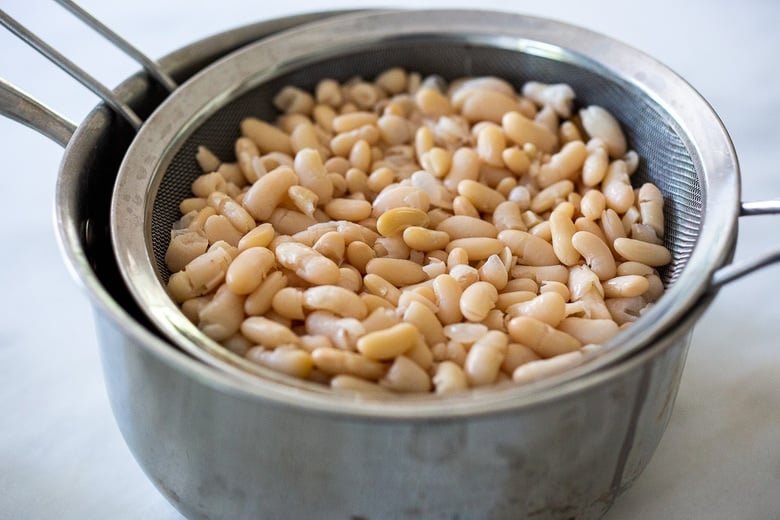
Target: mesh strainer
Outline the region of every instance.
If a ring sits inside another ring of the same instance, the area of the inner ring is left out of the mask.
[[[552,21],[505,13],[478,11],[384,11],[345,16],[299,28],[249,46],[209,67],[173,93],[145,123],[126,155],[115,188],[111,223],[115,252],[123,277],[143,310],[172,342],[195,356],[247,379],[247,384],[267,384],[268,379],[283,382],[290,390],[328,391],[318,385],[293,380],[244,361],[205,336],[182,315],[163,287],[170,274],[163,261],[173,222],[179,218],[178,203],[190,195],[191,182],[201,173],[194,158],[197,145],[205,145],[222,158],[231,158],[241,119],[250,115],[269,120],[276,115],[270,99],[282,86],[291,84],[310,89],[324,76],[344,80],[356,75],[370,78],[392,65],[450,78],[496,74],[518,86],[528,80],[569,83],[578,95],[577,103],[603,105],[620,120],[631,146],[643,158],[634,182],[653,181],[664,193],[667,224],[665,242],[674,259],[662,274],[668,291],[645,316],[614,339],[605,354],[561,378],[576,377],[636,352],[651,342],[688,312],[704,294],[751,267],[728,267],[716,273],[732,257],[736,234],[736,219],[740,213],[738,164],[732,145],[718,117],[694,89],[667,68],[638,51],[587,30]],[[262,374],[263,378],[247,377],[245,369]],[[559,377],[529,387],[559,383]],[[766,257],[755,263],[767,263],[775,257]]]

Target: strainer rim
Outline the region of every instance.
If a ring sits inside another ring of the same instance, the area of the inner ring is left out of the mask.
[[[132,144],[120,169],[112,201],[111,230],[113,245],[122,276],[139,305],[173,342],[201,359],[215,361],[198,345],[204,337],[187,321],[170,300],[157,279],[148,236],[140,236],[150,220],[151,204],[144,206],[157,171],[176,143],[201,123],[199,117],[212,114],[246,84],[246,77],[241,81],[219,82],[214,79],[238,63],[274,63],[275,51],[291,55],[291,40],[300,46],[297,52],[313,48],[310,40],[315,31],[330,31],[329,46],[371,42],[381,37],[388,38],[421,33],[462,37],[466,34],[481,35],[487,40],[509,38],[508,43],[541,41],[565,49],[576,48],[576,53],[592,59],[609,70],[621,72],[621,78],[650,93],[674,118],[690,138],[704,172],[701,186],[705,203],[700,237],[681,277],[644,319],[621,335],[623,345],[582,367],[534,385],[473,398],[452,398],[443,408],[440,401],[414,402],[412,407],[391,401],[375,404],[395,413],[437,415],[460,414],[475,406],[481,409],[511,406],[512,396],[518,393],[539,392],[607,365],[644,347],[683,317],[708,289],[711,274],[729,258],[732,249],[739,197],[738,168],[731,141],[716,114],[695,90],[667,67],[631,47],[583,28],[542,18],[494,11],[456,10],[422,10],[418,11],[387,11],[339,17],[292,30],[246,47],[209,67],[188,81],[154,112]],[[374,404],[324,392],[303,392],[286,384],[279,384],[243,374],[235,374],[249,385],[261,385],[267,398],[326,408],[346,410],[356,413]],[[719,144],[720,154],[700,154],[704,142]],[[138,272],[151,281],[150,287],[139,286]],[[387,28],[382,36],[373,33],[379,26]],[[421,24],[428,18],[435,20],[434,24]],[[661,95],[673,89],[676,96]],[[188,341],[181,342],[180,334],[186,334]],[[381,24],[376,24],[377,17],[384,17]]]

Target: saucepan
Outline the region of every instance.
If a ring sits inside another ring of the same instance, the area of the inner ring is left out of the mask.
[[[393,517],[588,518],[601,516],[647,464],[669,420],[693,326],[723,284],[779,258],[778,251],[738,266],[728,264],[734,252],[738,215],[779,212],[778,202],[740,203],[738,162],[726,130],[708,104],[678,76],[643,54],[590,31],[543,19],[482,11],[386,11],[327,16],[322,14],[268,22],[199,42],[163,60],[161,71],[180,80],[193,76],[169,95],[148,75],[136,75],[110,95],[121,116],[101,105],[75,130],[62,120],[57,124],[38,106],[32,112],[45,115],[41,130],[67,146],[57,185],[57,223],[66,259],[93,299],[108,394],[121,431],[140,465],[162,493],[187,517],[311,517],[382,518]],[[160,260],[160,235],[167,233],[173,218],[168,205],[198,172],[181,169],[177,158],[201,143],[220,150],[234,137],[217,131],[246,113],[247,106],[268,106],[268,94],[281,84],[308,86],[324,75],[373,75],[390,63],[445,76],[493,74],[515,80],[529,73],[540,80],[573,82],[581,99],[610,108],[624,124],[630,142],[645,159],[636,179],[654,181],[666,196],[669,231],[665,238],[674,260],[663,274],[668,292],[605,353],[573,371],[524,387],[472,393],[447,399],[376,401],[314,390],[272,378],[247,377],[222,369],[194,342],[179,335],[167,308],[147,305],[162,286],[154,267]],[[111,194],[134,180],[144,195],[123,209],[131,220],[123,221],[110,213]],[[135,224],[114,252],[110,245],[123,230],[115,223]],[[16,97],[9,103],[18,115],[21,105]]]

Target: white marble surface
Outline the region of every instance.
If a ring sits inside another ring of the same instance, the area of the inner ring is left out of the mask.
[[[34,132],[4,120],[0,122],[4,214],[0,222],[0,285],[3,289],[0,317],[0,518],[136,518],[171,519],[180,517],[144,477],[124,444],[112,418],[102,382],[92,318],[87,298],[66,271],[58,250],[51,220],[55,177],[62,150]],[[674,415],[653,460],[633,488],[618,500],[607,518],[774,519],[780,517],[780,382],[778,267],[770,267],[726,287],[696,328]],[[780,75],[775,64],[780,46],[780,5],[772,0],[716,1],[594,2],[569,1],[517,2],[493,0],[478,6],[538,14],[586,26],[641,48],[679,72],[710,101],[730,131],[742,163],[744,200],[780,197],[777,151],[780,140]],[[257,20],[323,8],[383,6],[389,2],[310,1],[292,0],[265,3],[230,0],[194,3],[183,0],[137,0],[119,3],[84,0],[83,5],[149,54],[156,57],[206,35]],[[135,70],[136,66],[87,30],[50,0],[7,0],[2,6],[111,86]],[[79,122],[97,100],[6,32],[0,31],[0,73]],[[745,259],[780,243],[777,217],[757,217],[741,222],[737,258]],[[430,1],[429,7],[476,6],[472,1]],[[397,0],[393,5],[416,6],[419,2]]]

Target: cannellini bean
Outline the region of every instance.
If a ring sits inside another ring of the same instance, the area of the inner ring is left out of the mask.
[[[468,199],[474,206],[479,211],[488,213],[492,213],[498,205],[505,201],[505,197],[498,192],[481,183],[467,179],[459,182],[457,186],[457,190],[460,195]]]
[[[592,221],[599,218],[606,207],[606,201],[603,194],[597,190],[589,190],[584,194],[580,204],[580,211],[584,217]]]
[[[665,287],[660,277],[657,274],[647,275],[648,286],[648,290],[642,295],[644,299],[649,302],[654,302],[658,300],[662,295],[664,293]]]
[[[504,93],[485,89],[470,89],[470,91],[464,92],[465,96],[461,109],[461,113],[469,122],[488,121],[495,123],[502,123],[502,118],[509,114],[516,113],[519,107],[517,101],[510,96]]]
[[[244,208],[229,196],[220,192],[212,192],[208,197],[207,202],[209,206],[214,207],[218,213],[228,219],[232,226],[239,231],[243,235],[255,228],[256,224],[254,220]]]
[[[565,266],[559,265],[537,266],[527,265],[516,265],[512,270],[512,276],[516,278],[530,278],[538,284],[548,281],[555,281],[565,283],[568,279],[568,271]]]
[[[501,120],[502,126],[507,137],[520,146],[530,142],[540,150],[549,153],[553,152],[557,146],[558,142],[557,136],[544,126],[536,123],[518,112],[513,111],[504,113]]]
[[[509,342],[506,351],[501,367],[502,371],[508,374],[512,374],[516,368],[524,364],[541,359],[532,349],[518,343]]]
[[[463,238],[452,240],[446,247],[446,251],[449,252],[457,248],[464,250],[467,256],[470,261],[486,259],[492,255],[499,254],[503,251],[505,245],[501,240],[492,238],[482,237],[473,237],[469,238]]]
[[[310,311],[306,317],[305,324],[305,329],[308,334],[317,335],[322,335],[328,337],[334,346],[341,349],[355,351],[357,340],[366,333],[366,331],[361,321],[354,318],[342,318],[328,311],[318,310]]]
[[[245,356],[248,360],[278,372],[302,379],[306,379],[311,374],[314,364],[310,354],[303,350],[294,347],[282,346],[274,349],[267,349],[263,347],[255,347],[250,349]]]
[[[528,97],[539,105],[552,107],[559,116],[567,118],[571,115],[571,110],[575,94],[572,88],[568,85],[563,83],[555,84],[546,84],[531,81],[524,84],[522,91],[523,95]]]
[[[435,388],[435,392],[440,395],[453,393],[462,391],[468,388],[468,381],[465,373],[461,367],[453,361],[446,360],[439,363],[436,368],[436,371],[433,377],[433,383]]]
[[[387,307],[377,307],[361,322],[366,332],[369,333],[389,328],[399,323],[400,319],[395,312],[395,308],[391,305]]]
[[[260,151],[254,142],[250,139],[246,137],[242,137],[237,139],[234,146],[234,150],[238,163],[239,168],[244,178],[251,183],[255,182],[262,174],[266,173],[265,167],[261,163],[257,166],[260,156]]]
[[[424,192],[411,186],[391,185],[380,192],[373,202],[373,207],[372,216],[379,217],[392,208],[405,207],[410,207],[419,209],[424,212],[428,211],[430,207],[430,197]]]
[[[648,276],[655,274],[655,270],[650,266],[637,262],[628,261],[620,263],[617,267],[617,276],[633,275]]]
[[[362,289],[363,282],[362,279],[362,274],[355,267],[347,265],[347,266],[339,268],[340,276],[339,281],[335,284],[338,286],[348,290],[354,293],[359,293]]]
[[[488,328],[484,324],[476,323],[460,322],[445,326],[443,330],[446,336],[451,340],[464,344],[472,344],[488,332]]]
[[[293,153],[289,135],[283,131],[267,123],[255,118],[250,117],[241,121],[241,132],[252,140],[262,153],[267,153],[277,151],[290,155]]]
[[[338,349],[328,348],[318,348],[311,352],[311,357],[315,366],[319,369],[329,374],[340,375],[349,375],[368,380],[378,380],[384,375],[387,369],[383,363],[368,358],[357,353]]]
[[[225,191],[227,184],[223,176],[217,172],[213,172],[199,176],[193,182],[191,188],[193,193],[196,197],[205,198],[211,193],[215,191]]]
[[[671,254],[667,248],[661,245],[649,243],[624,237],[614,239],[614,245],[615,251],[627,260],[639,262],[654,267],[662,266],[670,263],[672,259]]]
[[[315,193],[307,188],[299,185],[289,187],[288,192],[288,196],[298,210],[302,213],[310,217],[312,217],[319,203],[319,199]]]
[[[169,293],[175,301],[180,302],[206,294],[217,288],[223,281],[232,257],[224,248],[217,248],[208,251],[189,262],[182,271],[177,272],[170,277],[167,287]]]
[[[403,321],[412,324],[416,327],[423,336],[427,344],[431,345],[446,341],[441,324],[434,313],[429,307],[418,301],[412,301],[408,306],[403,315]]]
[[[555,327],[566,316],[566,301],[561,295],[556,292],[545,292],[529,300],[512,304],[507,309],[507,314],[512,317],[519,316],[528,316]]]
[[[558,259],[551,244],[546,241],[527,232],[518,230],[503,230],[498,235],[498,240],[510,248],[512,254],[516,255],[520,264],[531,266],[546,266],[558,263]]]
[[[562,203],[551,213],[549,221],[550,229],[552,237],[552,245],[554,253],[561,263],[568,266],[578,263],[580,259],[580,253],[573,245],[572,240],[576,230],[572,217],[574,210],[573,206],[569,203]]]
[[[265,247],[269,245],[275,234],[273,227],[270,223],[263,223],[258,226],[243,236],[238,244],[239,251],[243,251],[252,247]]]
[[[403,355],[397,357],[385,375],[380,381],[380,385],[397,392],[411,393],[418,392],[426,392],[430,391],[432,384],[430,376],[418,365],[413,361]]]
[[[573,351],[550,358],[529,362],[516,368],[512,376],[513,381],[518,384],[525,384],[558,374],[571,369],[579,365],[584,361],[584,357],[580,351]]]
[[[454,215],[440,222],[436,228],[439,231],[446,232],[452,240],[463,238],[478,237],[496,238],[498,234],[497,227],[486,221],[481,219],[463,215]]]
[[[366,268],[366,273],[377,275],[396,287],[400,287],[421,282],[427,279],[427,275],[420,265],[409,260],[393,258],[374,258],[367,263]]]
[[[333,261],[327,258],[311,248],[302,244],[293,242],[279,244],[276,248],[276,257],[279,264],[292,271],[298,276],[307,281],[314,284],[335,284],[339,279],[340,275],[338,267]]]
[[[627,298],[610,298],[605,300],[606,306],[613,320],[619,325],[636,321],[640,316],[642,311],[647,307],[648,303],[640,296]]]
[[[555,207],[560,202],[564,201],[574,190],[574,185],[571,181],[567,179],[555,183],[542,190],[531,200],[530,209],[537,214],[545,212]]]
[[[367,218],[371,215],[372,209],[371,203],[364,200],[360,200],[344,198],[336,198],[331,200],[326,204],[324,209],[328,216],[336,220],[345,220],[355,222],[359,222]]]
[[[339,316],[355,318],[360,320],[366,317],[367,313],[367,309],[364,303],[356,293],[335,285],[322,285],[307,289],[303,294],[303,304],[305,308],[312,310],[323,310],[331,312]]]
[[[445,232],[432,230],[419,226],[409,226],[404,229],[402,235],[404,241],[410,248],[425,252],[442,249],[450,242],[450,236]]]
[[[390,393],[385,389],[377,384],[365,380],[360,378],[345,374],[340,374],[333,377],[330,381],[330,386],[333,390],[343,392],[356,392],[362,394],[372,394],[389,395]]]
[[[503,154],[506,147],[506,141],[501,127],[490,125],[485,127],[479,132],[477,140],[477,152],[482,161],[493,166],[500,167],[504,167]]]
[[[492,221],[497,231],[502,231],[508,229],[526,231],[526,226],[523,220],[519,206],[515,203],[511,201],[505,201],[498,205],[493,212]]]
[[[436,207],[448,210],[453,208],[454,200],[452,195],[440,182],[434,174],[424,170],[419,170],[412,173],[411,178],[411,186],[418,189],[427,195],[431,205]],[[433,150],[427,153],[431,153],[435,150]]]
[[[582,345],[577,339],[570,335],[554,328],[548,324],[533,318],[525,316],[518,316],[510,320],[507,324],[508,332],[513,340],[529,347],[542,357],[547,358],[567,353],[579,349]]]
[[[245,319],[241,324],[240,329],[243,335],[256,344],[269,348],[274,348],[282,345],[289,344],[294,345],[299,343],[299,337],[291,330],[287,327],[267,318],[258,316],[253,316]]]
[[[601,183],[605,176],[609,165],[609,158],[607,150],[605,146],[589,147],[588,155],[583,164],[582,171],[582,179],[584,186],[593,187]]]
[[[301,186],[307,188],[317,195],[319,203],[327,204],[333,196],[333,185],[329,178],[319,153],[315,149],[307,148],[296,153],[295,156],[294,168],[299,180]]]
[[[244,318],[243,306],[245,297],[233,293],[228,286],[223,284],[216,292],[213,298],[198,311],[198,328],[214,341],[224,341],[237,333]]]
[[[297,288],[289,287],[281,288],[273,297],[272,302],[272,309],[278,314],[290,320],[305,320],[304,301],[303,291]]]
[[[651,227],[659,238],[663,237],[664,233],[663,196],[657,187],[651,183],[646,183],[639,189],[638,198],[638,202],[640,210],[642,223]]]
[[[242,236],[240,231],[233,227],[229,220],[222,215],[211,215],[206,220],[203,226],[203,230],[208,240],[211,244],[221,241],[228,243],[236,247]]]
[[[437,315],[442,324],[446,325],[459,322],[462,318],[462,314],[460,308],[460,300],[463,292],[457,281],[450,274],[443,274],[436,277],[433,282],[433,289],[435,293],[438,310]]]
[[[602,344],[608,341],[620,331],[617,323],[610,319],[588,319],[576,317],[568,317],[559,322],[558,329],[570,335],[575,338],[583,344]]]
[[[251,215],[255,219],[259,221],[264,221],[268,219],[273,211],[286,194],[289,188],[298,183],[298,178],[291,168],[282,166],[268,173],[256,181],[245,194],[242,203],[244,207]]]
[[[397,305],[400,297],[400,292],[398,288],[380,276],[375,274],[369,273],[364,276],[363,284],[366,290],[370,293],[383,298],[389,301],[394,305]]]
[[[594,234],[584,231],[577,231],[572,237],[571,241],[573,246],[582,256],[587,264],[600,280],[605,280],[615,277],[616,269],[615,261],[606,243]]]
[[[280,91],[273,99],[273,104],[280,110],[285,113],[306,114],[310,113],[314,105],[314,98],[309,93],[294,86],[285,86]]]
[[[179,207],[180,212],[182,215],[186,215],[191,212],[195,212],[196,213],[206,207],[207,203],[205,198],[197,197],[192,197],[183,200],[180,204]]]
[[[605,109],[599,106],[593,105],[579,111],[583,127],[590,137],[601,139],[605,144],[611,158],[618,158],[624,156],[626,152],[627,148],[625,137],[616,119]]]
[[[479,269],[479,275],[481,280],[486,281],[495,286],[498,291],[502,290],[508,282],[508,276],[509,274],[504,263],[498,255],[494,254],[489,257]]]
[[[324,234],[315,241],[311,248],[331,260],[338,265],[342,263],[346,250],[346,246],[344,238],[342,234],[336,231],[331,231]]]
[[[257,288],[252,293],[248,295],[244,305],[245,313],[250,316],[257,316],[265,314],[272,306],[272,301],[275,294],[287,285],[287,278],[281,271],[274,271],[267,276]]]
[[[171,232],[171,241],[166,251],[165,262],[170,271],[174,273],[181,270],[190,262],[199,256],[205,253],[208,248],[208,239],[203,232],[192,230],[181,230]]]
[[[639,296],[645,293],[649,287],[649,282],[644,276],[636,275],[623,275],[603,281],[604,294],[606,298],[615,298]]]
[[[399,323],[389,328],[369,333],[360,338],[357,342],[357,348],[359,352],[369,359],[378,360],[393,359],[410,349],[417,341],[420,333],[416,327],[409,323]]]
[[[220,161],[213,152],[204,146],[198,146],[196,156],[196,160],[204,174],[216,171],[220,165]]]
[[[625,162],[621,160],[615,160],[609,166],[605,177],[602,182],[602,189],[605,199],[607,207],[620,214],[625,212],[633,206],[635,195],[628,176]]]
[[[509,308],[515,304],[528,301],[536,297],[536,293],[529,291],[520,290],[516,291],[506,292],[499,293],[496,308],[506,312]]]
[[[487,282],[479,281],[470,285],[464,290],[460,300],[460,309],[462,314],[468,321],[475,322],[479,322],[485,319],[490,311],[494,308],[498,299],[498,293],[495,286]]]
[[[500,368],[507,350],[508,338],[506,334],[498,331],[489,331],[481,338],[475,342],[469,350],[464,365],[464,370],[468,382],[471,387],[483,386],[494,382],[499,374]]]
[[[603,233],[607,240],[607,243],[612,251],[618,254],[614,245],[617,239],[622,238],[626,238],[625,230],[623,226],[620,218],[613,209],[606,209],[602,214],[600,221],[600,223]]]
[[[417,208],[411,207],[396,207],[388,210],[378,217],[377,222],[377,231],[384,236],[392,236],[401,233],[407,228],[413,226],[423,227],[427,226],[429,222],[429,218],[427,213]]]
[[[233,261],[227,269],[225,281],[230,290],[236,294],[241,295],[251,294],[262,282],[265,277],[274,266],[276,262],[275,256],[271,251],[264,247],[252,247],[241,252]]]
[[[588,154],[585,145],[582,141],[573,141],[564,145],[558,153],[552,155],[549,162],[541,166],[537,175],[536,179],[540,187],[545,188],[561,180],[570,179],[581,170]]]
[[[471,148],[460,147],[454,152],[452,158],[452,163],[449,171],[443,180],[445,187],[449,190],[454,191],[462,180],[469,180],[476,181],[479,176],[479,170],[481,162],[477,153]]]

